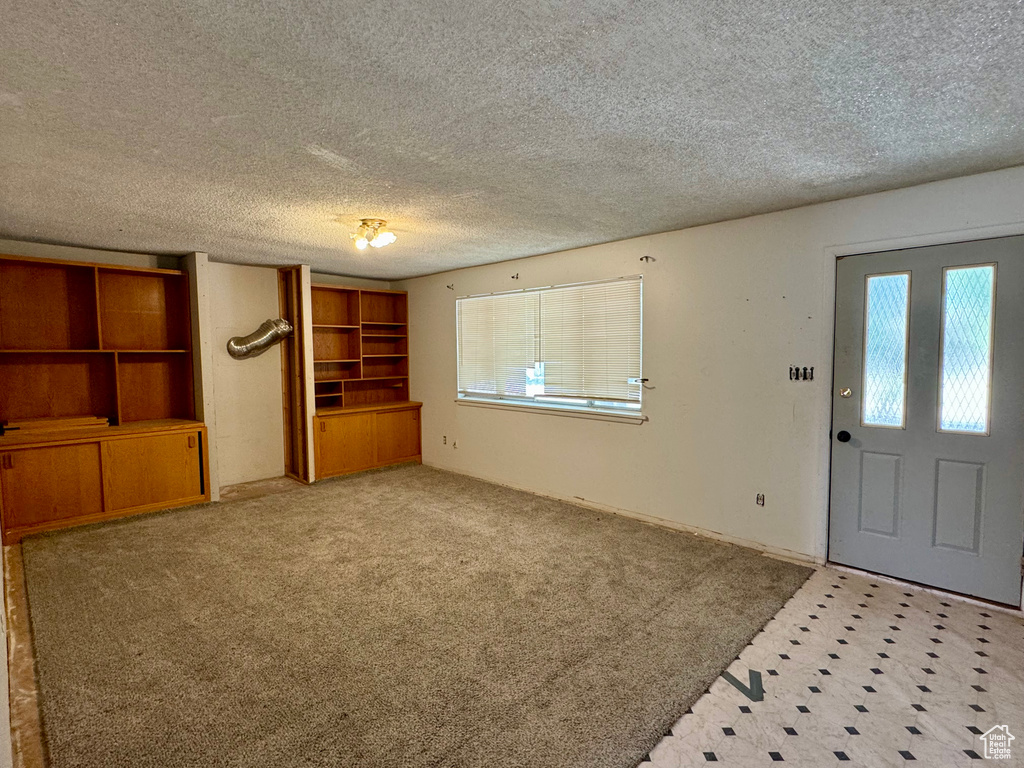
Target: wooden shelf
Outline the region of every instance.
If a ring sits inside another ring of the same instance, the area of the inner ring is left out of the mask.
[[[311,310],[314,328],[327,329],[346,329],[359,326],[360,318],[360,311],[359,290],[327,285],[316,285],[311,288],[312,305]]]
[[[188,280],[184,273],[170,273],[134,272],[130,270],[97,269],[96,284],[99,308],[100,347],[110,350],[150,350],[187,349],[190,343]]]
[[[77,416],[103,416],[113,424],[160,419],[190,419],[194,416],[188,276],[184,271],[33,259],[0,254],[0,368],[5,386],[0,394],[0,419]]]
[[[156,353],[177,354],[190,353],[191,350],[183,349],[15,349],[5,348],[0,350],[0,354],[60,354],[64,353],[73,354],[103,354],[126,353],[135,354]]]
[[[404,409],[421,407],[423,403],[416,401],[411,401],[408,400],[389,403],[368,405],[360,405],[340,407],[321,408],[318,412],[322,414],[334,414],[355,413],[373,411],[399,410]]]
[[[399,291],[381,291],[330,285],[313,285],[311,289],[313,328],[315,401],[318,413],[325,408],[380,405],[400,401],[408,401],[409,393],[408,364],[407,293]]]
[[[102,355],[88,352],[22,353],[13,350],[0,356],[0,420],[85,416],[99,416],[108,418],[112,423],[118,423],[118,411],[116,356],[112,354]]]
[[[42,434],[35,432],[8,431],[0,436],[0,449],[35,445],[60,443],[64,441],[74,442],[101,437],[112,437],[134,435],[159,431],[188,431],[203,426],[203,422],[187,419],[158,419],[134,422],[129,424],[104,426],[94,428],[47,432]]]
[[[362,289],[354,288],[349,286],[328,284],[322,283],[317,283],[312,286],[313,289],[319,291],[335,291],[345,293],[357,293]]]
[[[0,354],[64,354],[68,353],[73,354],[83,354],[112,352],[107,350],[85,349],[20,349],[6,348],[0,350]]]

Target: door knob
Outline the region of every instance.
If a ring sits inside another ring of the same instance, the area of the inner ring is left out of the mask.
[[[847,430],[842,430],[837,433],[836,437],[839,442],[845,443],[851,441],[851,435]]]

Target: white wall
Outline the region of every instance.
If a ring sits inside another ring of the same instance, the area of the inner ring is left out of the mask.
[[[311,272],[311,284],[323,284],[362,288],[385,290],[389,289],[391,286],[390,282],[378,280],[337,275],[315,272]]]
[[[835,255],[1024,232],[1024,168],[1018,168],[653,236],[419,278],[394,285],[410,292],[412,397],[423,402],[424,463],[543,493],[651,516],[816,559],[825,556]],[[645,393],[644,410],[651,420],[640,426],[454,405],[456,382],[455,296],[600,279],[644,273],[644,374],[655,388]],[[789,382],[788,365],[815,366],[814,382]],[[766,493],[766,507],[755,506],[756,493]],[[657,261],[643,264],[639,257],[649,254]]]
[[[281,368],[281,345],[276,345],[258,357],[236,361],[226,352],[226,342],[233,336],[248,335],[267,319],[280,317],[277,269],[210,262],[209,267],[213,356],[213,388],[219,480],[221,486],[284,475],[284,457]]]
[[[0,254],[23,256],[29,257],[139,267],[175,269],[181,269],[180,257],[105,250],[0,239]]]

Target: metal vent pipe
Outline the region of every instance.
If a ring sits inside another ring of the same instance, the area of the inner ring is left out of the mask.
[[[292,324],[283,319],[268,319],[260,325],[257,330],[246,336],[237,336],[230,339],[227,343],[227,350],[230,356],[236,359],[244,359],[258,356],[293,332]]]

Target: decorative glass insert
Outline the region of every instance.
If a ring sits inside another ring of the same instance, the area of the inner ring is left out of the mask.
[[[910,273],[868,276],[866,293],[863,388],[862,399],[862,425],[901,428],[905,425],[909,295]]]
[[[995,265],[985,265],[944,269],[943,336],[941,371],[940,430],[984,434],[989,432],[990,398],[995,282]]]

